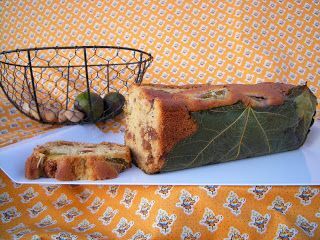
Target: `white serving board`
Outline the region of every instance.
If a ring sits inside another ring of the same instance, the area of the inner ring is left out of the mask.
[[[103,141],[107,141],[119,143],[123,143],[123,133],[103,133],[94,125],[70,126],[54,130],[42,135],[0,149],[0,167],[14,182],[24,184],[52,184],[107,185],[320,185],[320,121],[316,121],[312,128],[304,145],[298,150],[230,162],[190,169],[153,175],[147,175],[134,166],[130,169],[120,174],[118,178],[109,180],[95,181],[58,181],[54,179],[43,178],[34,180],[25,179],[24,170],[25,162],[35,146],[49,141],[60,140],[65,140],[96,143]]]

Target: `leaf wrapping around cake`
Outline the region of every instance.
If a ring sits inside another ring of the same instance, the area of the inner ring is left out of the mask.
[[[263,108],[257,108],[247,107],[240,102],[233,105],[214,108],[209,110],[190,113],[193,118],[197,122],[198,128],[197,132],[175,145],[174,147],[166,157],[166,164],[162,170],[163,172],[191,168],[210,164],[219,163],[240,159],[274,153],[292,150],[299,148],[304,142],[308,132],[312,124],[313,117],[316,110],[316,98],[306,86],[299,86],[291,89],[284,103],[279,106],[270,106]]]

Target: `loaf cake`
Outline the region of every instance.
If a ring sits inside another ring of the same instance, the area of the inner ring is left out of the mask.
[[[133,160],[143,171],[149,174],[183,169],[218,163],[296,149],[304,143],[316,110],[316,98],[307,86],[297,86],[280,83],[261,83],[252,85],[231,84],[225,85],[191,85],[179,86],[157,85],[143,85],[130,87],[126,110],[126,123],[125,144],[131,148]]]
[[[99,144],[83,143],[63,141],[58,141],[54,142],[48,142],[35,148],[31,156],[27,159],[25,169],[25,176],[29,179],[36,179],[42,177],[55,178],[62,181],[81,180],[99,180],[115,178],[119,175],[118,174],[126,169],[131,167],[131,157],[129,148],[125,146],[113,143],[103,142]]]

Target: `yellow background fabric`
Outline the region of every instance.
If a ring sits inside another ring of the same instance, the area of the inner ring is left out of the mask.
[[[254,83],[264,81],[275,81],[302,84],[306,83],[320,100],[319,55],[319,1],[179,1],[0,1],[0,46],[2,50],[30,47],[77,45],[117,45],[133,47],[152,53],[155,59],[145,75],[144,82],[175,84],[196,83]],[[21,185],[12,183],[2,171],[0,177],[0,239],[60,239],[64,236],[68,239],[212,239],[286,239],[320,239],[320,186],[267,187],[255,186],[55,186]],[[20,114],[0,93],[0,147],[31,137],[54,127],[46,125],[41,125]],[[117,131],[124,116],[119,117],[98,126],[104,131]],[[7,162],[11,159],[0,159]]]

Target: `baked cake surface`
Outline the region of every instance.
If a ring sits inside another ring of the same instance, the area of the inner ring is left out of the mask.
[[[306,86],[297,86],[279,83],[261,83],[253,85],[230,84],[226,85],[190,85],[180,86],[154,85],[150,84],[146,85],[134,86],[129,90],[126,112],[126,125],[125,144],[130,147],[135,162],[145,173],[153,173],[176,170],[256,156],[295,149],[302,145],[312,123],[316,104],[316,98]],[[281,138],[286,139],[286,144],[281,143]],[[254,141],[261,141],[260,145]]]
[[[101,180],[105,179],[116,178],[118,174],[131,166],[131,157],[129,148],[125,146],[113,143],[104,142],[97,144],[82,143],[65,141],[58,141],[54,142],[49,142],[36,147],[31,156],[26,160],[25,175],[27,179],[35,179],[41,177],[55,178],[59,180]]]

